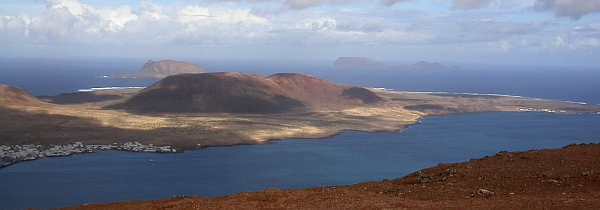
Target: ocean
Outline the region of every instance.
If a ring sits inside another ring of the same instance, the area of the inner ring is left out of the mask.
[[[331,138],[315,140],[292,139],[275,141],[268,145],[220,147],[174,154],[135,153],[112,151],[58,158],[50,158],[20,163],[0,170],[0,209],[45,208],[134,200],[148,200],[184,195],[194,195],[212,197],[271,188],[290,189],[346,185],[369,181],[399,178],[413,172],[442,163],[460,162],[493,155],[501,151],[519,151],[558,148],[574,143],[600,143],[600,115],[561,115],[542,113],[481,113],[425,118],[418,124],[396,133],[371,133],[344,131]],[[461,70],[429,71],[386,69],[343,69],[331,67],[331,62],[314,61],[292,62],[270,61],[193,61],[211,72],[233,71],[267,76],[279,72],[299,72],[327,79],[335,83],[368,87],[383,87],[401,91],[485,93],[511,95],[596,104],[600,104],[600,70],[590,69],[507,67],[465,68]],[[52,60],[10,59],[0,60],[0,83],[22,88],[35,95],[52,95],[97,87],[116,87],[147,86],[157,81],[156,79],[106,79],[99,76],[115,73],[138,71],[146,60],[109,58],[111,59],[78,59]]]

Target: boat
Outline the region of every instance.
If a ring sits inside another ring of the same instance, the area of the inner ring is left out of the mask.
[[[154,162],[154,160],[152,159],[150,159],[150,162]]]

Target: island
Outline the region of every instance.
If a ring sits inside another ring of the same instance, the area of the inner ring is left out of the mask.
[[[333,64],[334,67],[351,68],[382,68],[389,67],[389,65],[380,62],[373,59],[362,57],[339,57]]]
[[[79,148],[91,148],[91,152],[100,149],[122,148],[134,140],[137,144],[154,146],[148,151],[181,151],[216,146],[226,146],[248,144],[267,144],[272,140],[296,138],[308,138],[313,139],[329,137],[343,130],[352,130],[370,132],[395,132],[418,122],[420,118],[428,116],[483,112],[528,112],[532,111],[559,114],[586,113],[600,113],[600,106],[594,105],[509,96],[482,94],[403,92],[390,91],[384,88],[368,88],[333,84],[326,80],[303,74],[287,73],[265,76],[226,72],[171,75],[144,89],[99,90],[93,92],[66,94],[40,99],[18,88],[0,84],[0,142],[3,165],[7,165],[49,153],[45,151],[57,145],[70,149],[69,145],[77,144]],[[14,150],[27,147],[31,150]],[[97,147],[86,147],[90,145],[101,145]]]
[[[186,73],[206,73],[205,69],[197,65],[188,62],[168,60],[154,61],[150,60],[144,64],[141,71],[136,73],[125,73],[109,75],[103,77],[110,78],[163,78],[172,75]]]
[[[424,61],[420,61],[415,63],[411,65],[399,64],[401,65],[389,65],[378,61],[373,59],[362,57],[339,57],[333,64],[334,67],[347,68],[388,68],[416,70],[444,70],[448,69],[455,70],[460,69],[460,67],[456,66],[447,67],[437,62],[431,63]]]

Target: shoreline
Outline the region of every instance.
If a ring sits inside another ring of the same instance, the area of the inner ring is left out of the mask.
[[[0,169],[6,167],[23,162],[32,161],[43,158],[68,157],[77,154],[83,154],[96,153],[102,151],[114,150],[118,151],[133,152],[164,153],[177,153],[178,150],[170,146],[164,146],[144,145],[137,142],[128,142],[122,145],[85,145],[80,142],[76,142],[76,143],[64,145],[53,145],[49,146],[29,144],[30,145],[14,145],[10,146],[4,145],[0,145],[0,149],[2,153],[0,156]]]
[[[169,151],[163,150],[149,151],[128,149],[124,149],[124,145],[114,146],[116,145],[85,145],[80,142],[64,145],[53,145],[49,146],[41,145],[0,145],[0,150],[4,150],[4,155],[0,157],[0,169],[23,162],[31,161],[43,158],[49,158],[66,157],[78,154],[91,154],[106,151],[119,151],[137,153],[148,153],[171,154],[182,153],[186,151],[202,150],[212,147],[229,147],[249,145],[267,145],[273,142],[282,141],[293,139],[312,140],[318,140],[331,138],[345,132],[353,132],[376,133],[382,132],[385,133],[399,133],[411,126],[420,125],[423,118],[436,116],[437,117],[442,117],[455,115],[468,114],[493,113],[508,113],[504,111],[490,111],[486,112],[462,113],[447,115],[436,115],[426,116],[419,118],[412,124],[404,124],[401,128],[389,130],[369,130],[351,129],[337,130],[334,134],[315,137],[305,137],[299,136],[288,138],[275,138],[251,143],[243,143],[227,145],[198,145],[195,147],[188,147],[177,145],[144,145],[137,142],[127,142],[126,144],[140,144],[138,146],[160,148],[169,148]],[[32,156],[36,158],[31,159],[21,156],[10,161],[6,161],[9,154],[6,153],[11,149],[4,149],[10,147],[14,148],[17,146],[22,147],[41,148],[64,147],[77,144],[82,145],[78,148],[84,148],[84,151],[75,152],[71,152],[67,154],[61,154],[45,155],[47,150],[39,151],[40,154],[45,154],[42,156]],[[538,112],[545,113],[541,111],[530,111],[533,112]],[[592,113],[586,113],[588,114],[595,115]]]
[[[393,180],[371,181],[342,186],[313,187],[298,189],[270,189],[255,191],[247,191],[219,197],[177,196],[155,200],[135,201],[127,201],[99,204],[89,204],[67,207],[60,209],[118,209],[163,208],[167,206],[173,209],[228,209],[232,208],[253,209],[280,209],[284,208],[299,209],[383,209],[445,209],[450,208],[477,209],[483,206],[494,209],[537,208],[552,206],[563,209],[596,209],[598,205],[597,198],[600,194],[597,180],[599,175],[592,170],[598,167],[599,162],[595,161],[600,153],[600,144],[594,143],[572,144],[554,149],[539,149],[513,152],[501,151],[489,156],[472,158],[467,161],[439,164],[418,170]]]
[[[149,158],[153,158],[155,160],[160,160],[160,158],[159,158],[154,155],[150,156],[152,157],[144,158],[142,158],[142,161],[146,161],[147,162]],[[483,187],[481,188],[486,189],[497,193],[499,192],[495,189],[491,189],[487,187]],[[477,155],[472,157],[476,158],[480,158],[485,157],[482,155]],[[533,115],[548,115],[546,114],[530,113]],[[515,116],[519,114],[517,113],[507,113]],[[346,131],[341,131],[336,134],[337,135],[341,135],[339,134],[345,132]],[[495,152],[491,153],[489,153],[491,157]],[[170,197],[170,193],[169,195],[164,197],[165,198],[166,198]],[[314,142],[306,142],[306,143],[310,144]],[[144,155],[142,154],[136,154],[136,156],[140,155]],[[435,166],[435,164],[431,164],[430,166]],[[410,170],[415,172],[418,170]],[[342,143],[344,142],[340,141],[341,144],[344,144]],[[176,195],[182,195],[180,194],[173,194]],[[467,197],[471,195],[465,195]],[[526,151],[524,150],[518,150],[521,151]],[[445,162],[443,161],[437,161],[440,162]],[[358,183],[363,183],[361,182],[355,182]],[[499,151],[501,150],[497,150],[496,152]],[[145,201],[148,202],[152,202],[150,201]],[[402,176],[398,176],[398,178],[400,177]],[[373,180],[377,180],[379,179],[375,179]],[[550,115],[547,116],[550,117]],[[548,118],[551,119],[553,118]],[[563,144],[566,145],[568,144]],[[461,171],[462,173],[462,168]],[[340,187],[335,187],[338,188]]]
[[[203,150],[212,147],[229,147],[249,145],[267,145],[277,141],[283,141],[292,139],[313,140],[318,140],[331,138],[347,131],[352,132],[379,133],[378,132],[392,133],[397,132],[405,129],[409,126],[420,124],[419,121],[415,123],[406,125],[402,128],[394,130],[365,131],[363,130],[339,130],[333,134],[319,137],[303,137],[299,136],[290,138],[274,139],[270,139],[263,142],[248,143],[244,143],[229,145],[199,145],[196,147],[185,147],[174,145],[155,145],[150,144],[150,146],[171,148],[171,151],[145,151],[141,150],[135,151],[132,149],[123,149],[123,145],[118,146],[110,145],[85,145],[80,142],[64,145],[53,145],[49,146],[28,144],[30,145],[0,145],[0,150],[4,150],[4,155],[0,155],[0,169],[24,162],[37,160],[43,158],[52,158],[67,157],[79,154],[92,154],[105,151],[119,151],[137,153],[148,153],[171,154],[181,153],[188,151]],[[72,151],[66,154],[57,154],[47,155],[44,150],[40,151],[36,150],[34,155],[34,151],[28,152],[26,153],[31,156],[19,156],[6,161],[10,155],[21,151],[23,150],[15,151],[12,149],[17,147],[22,148],[39,148],[66,147],[80,143],[81,146],[76,148],[82,148],[82,151]],[[90,149],[85,149],[91,146],[96,148]]]
[[[371,90],[384,100],[375,104],[361,105],[340,104],[334,105],[315,105],[310,109],[296,112],[272,114],[220,113],[157,113],[139,114],[118,110],[106,110],[105,106],[118,102],[140,90],[113,88],[111,89],[100,88],[96,91],[84,93],[63,94],[53,97],[46,97],[44,102],[0,106],[0,115],[5,116],[0,122],[6,126],[0,128],[0,134],[4,145],[40,145],[46,147],[57,145],[68,145],[77,142],[87,145],[121,145],[134,140],[146,145],[170,146],[179,151],[201,149],[209,147],[226,146],[268,144],[273,141],[292,139],[324,139],[337,135],[342,131],[381,132],[397,132],[416,124],[424,117],[487,112],[544,112],[556,114],[600,113],[600,106],[491,94],[459,94],[443,92],[401,92],[378,88]],[[10,159],[2,158],[4,163],[10,163],[40,156],[24,154]],[[53,99],[72,103],[52,104]]]

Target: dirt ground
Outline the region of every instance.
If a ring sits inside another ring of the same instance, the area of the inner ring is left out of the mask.
[[[558,150],[537,150],[525,152],[500,152],[493,156],[462,163],[450,164],[443,164],[417,172],[396,180],[386,180],[379,182],[370,182],[347,186],[293,190],[270,189],[257,192],[248,192],[216,198],[188,197],[181,197],[152,201],[139,201],[108,204],[77,206],[69,209],[255,209],[600,209],[600,145],[595,144],[587,145],[570,145]]]

